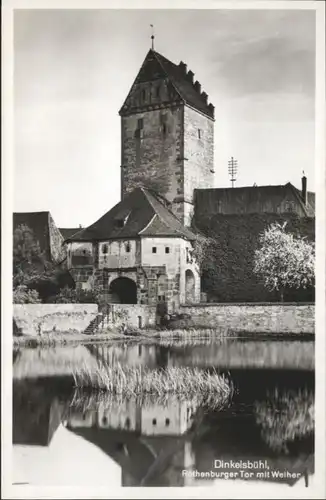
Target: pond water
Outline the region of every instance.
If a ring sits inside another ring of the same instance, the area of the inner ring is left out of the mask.
[[[228,479],[239,484],[244,481],[269,487],[276,484],[286,487],[309,486],[314,472],[314,341],[251,340],[247,339],[212,340],[199,339],[191,342],[181,342],[95,344],[37,349],[22,349],[13,352],[13,484],[57,486],[72,486],[93,485],[110,487],[119,486],[189,486],[216,485]],[[222,408],[201,403],[198,396],[190,399],[168,398],[123,399],[104,394],[77,391],[73,388],[71,373],[86,365],[94,368],[103,364],[142,365],[150,368],[176,366],[198,367],[204,369],[214,368],[232,380],[235,390],[231,400]]]

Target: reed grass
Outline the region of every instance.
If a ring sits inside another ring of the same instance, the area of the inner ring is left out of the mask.
[[[172,367],[150,370],[143,367],[129,367],[123,366],[118,363],[113,366],[106,366],[102,365],[94,369],[85,366],[80,370],[73,372],[75,387],[79,389],[89,389],[93,390],[106,391],[112,394],[127,396],[139,396],[148,395],[159,396],[171,394],[181,395],[190,397],[197,394],[206,397],[214,395],[226,400],[233,392],[232,382],[225,376],[221,375],[215,370],[208,371],[195,368],[179,367]]]
[[[66,345],[74,343],[112,342],[121,340],[128,341],[143,341],[147,340],[160,341],[168,340],[173,343],[176,340],[205,339],[205,340],[233,336],[230,332],[224,330],[222,331],[209,328],[201,329],[190,328],[186,329],[171,330],[167,329],[161,330],[151,329],[133,330],[124,334],[117,331],[109,330],[104,330],[99,333],[88,335],[82,333],[70,332],[45,333],[38,336],[29,336],[25,335],[19,336],[13,336],[13,347],[26,347],[30,348],[41,347],[53,347],[59,345]]]

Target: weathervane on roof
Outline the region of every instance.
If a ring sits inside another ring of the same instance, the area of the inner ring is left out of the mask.
[[[231,158],[228,162],[228,170],[230,177],[231,182],[232,184],[232,188],[234,187],[234,183],[236,180],[237,171],[238,167],[237,160],[235,160],[232,156]]]
[[[152,43],[152,50],[154,50],[154,41],[155,37],[154,32],[154,28],[153,24],[150,24],[150,26],[152,29],[152,33],[151,37]]]

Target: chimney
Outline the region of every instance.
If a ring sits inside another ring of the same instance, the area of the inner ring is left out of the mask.
[[[187,77],[190,82],[193,83],[193,80],[194,74],[190,69],[187,74]]]
[[[194,86],[195,90],[199,93],[201,93],[201,84],[197,81],[195,81]]]
[[[208,94],[206,92],[202,92],[202,93],[201,95],[206,104],[207,104]]]
[[[302,180],[302,193],[301,191],[303,201],[306,206],[307,202],[307,179],[305,175],[303,173]]]
[[[187,64],[186,64],[182,61],[180,61],[179,66],[179,67],[186,76],[187,73]]]

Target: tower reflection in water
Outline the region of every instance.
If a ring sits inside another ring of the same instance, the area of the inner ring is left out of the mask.
[[[229,407],[221,411],[202,405],[200,400],[182,400],[170,396],[166,400],[142,399],[121,399],[107,395],[81,394],[76,392],[72,397],[48,381],[23,380],[14,382],[14,421],[13,436],[14,448],[40,447],[57,450],[56,460],[51,459],[51,465],[56,471],[51,480],[67,484],[83,484],[85,474],[89,483],[115,483],[124,486],[181,486],[201,484],[201,479],[181,474],[183,470],[205,472],[213,470],[214,460],[267,460],[271,469],[293,471],[307,476],[312,474],[314,469],[313,452],[314,431],[313,408],[313,387],[266,391],[266,389],[248,398],[242,390]],[[47,459],[44,455],[30,461],[30,467],[40,472]],[[72,477],[72,459],[76,462],[79,473]],[[268,481],[284,482],[284,478],[264,478]],[[296,484],[293,480],[285,478],[287,485]],[[35,474],[29,481],[36,481]],[[69,471],[62,470],[65,464]]]

